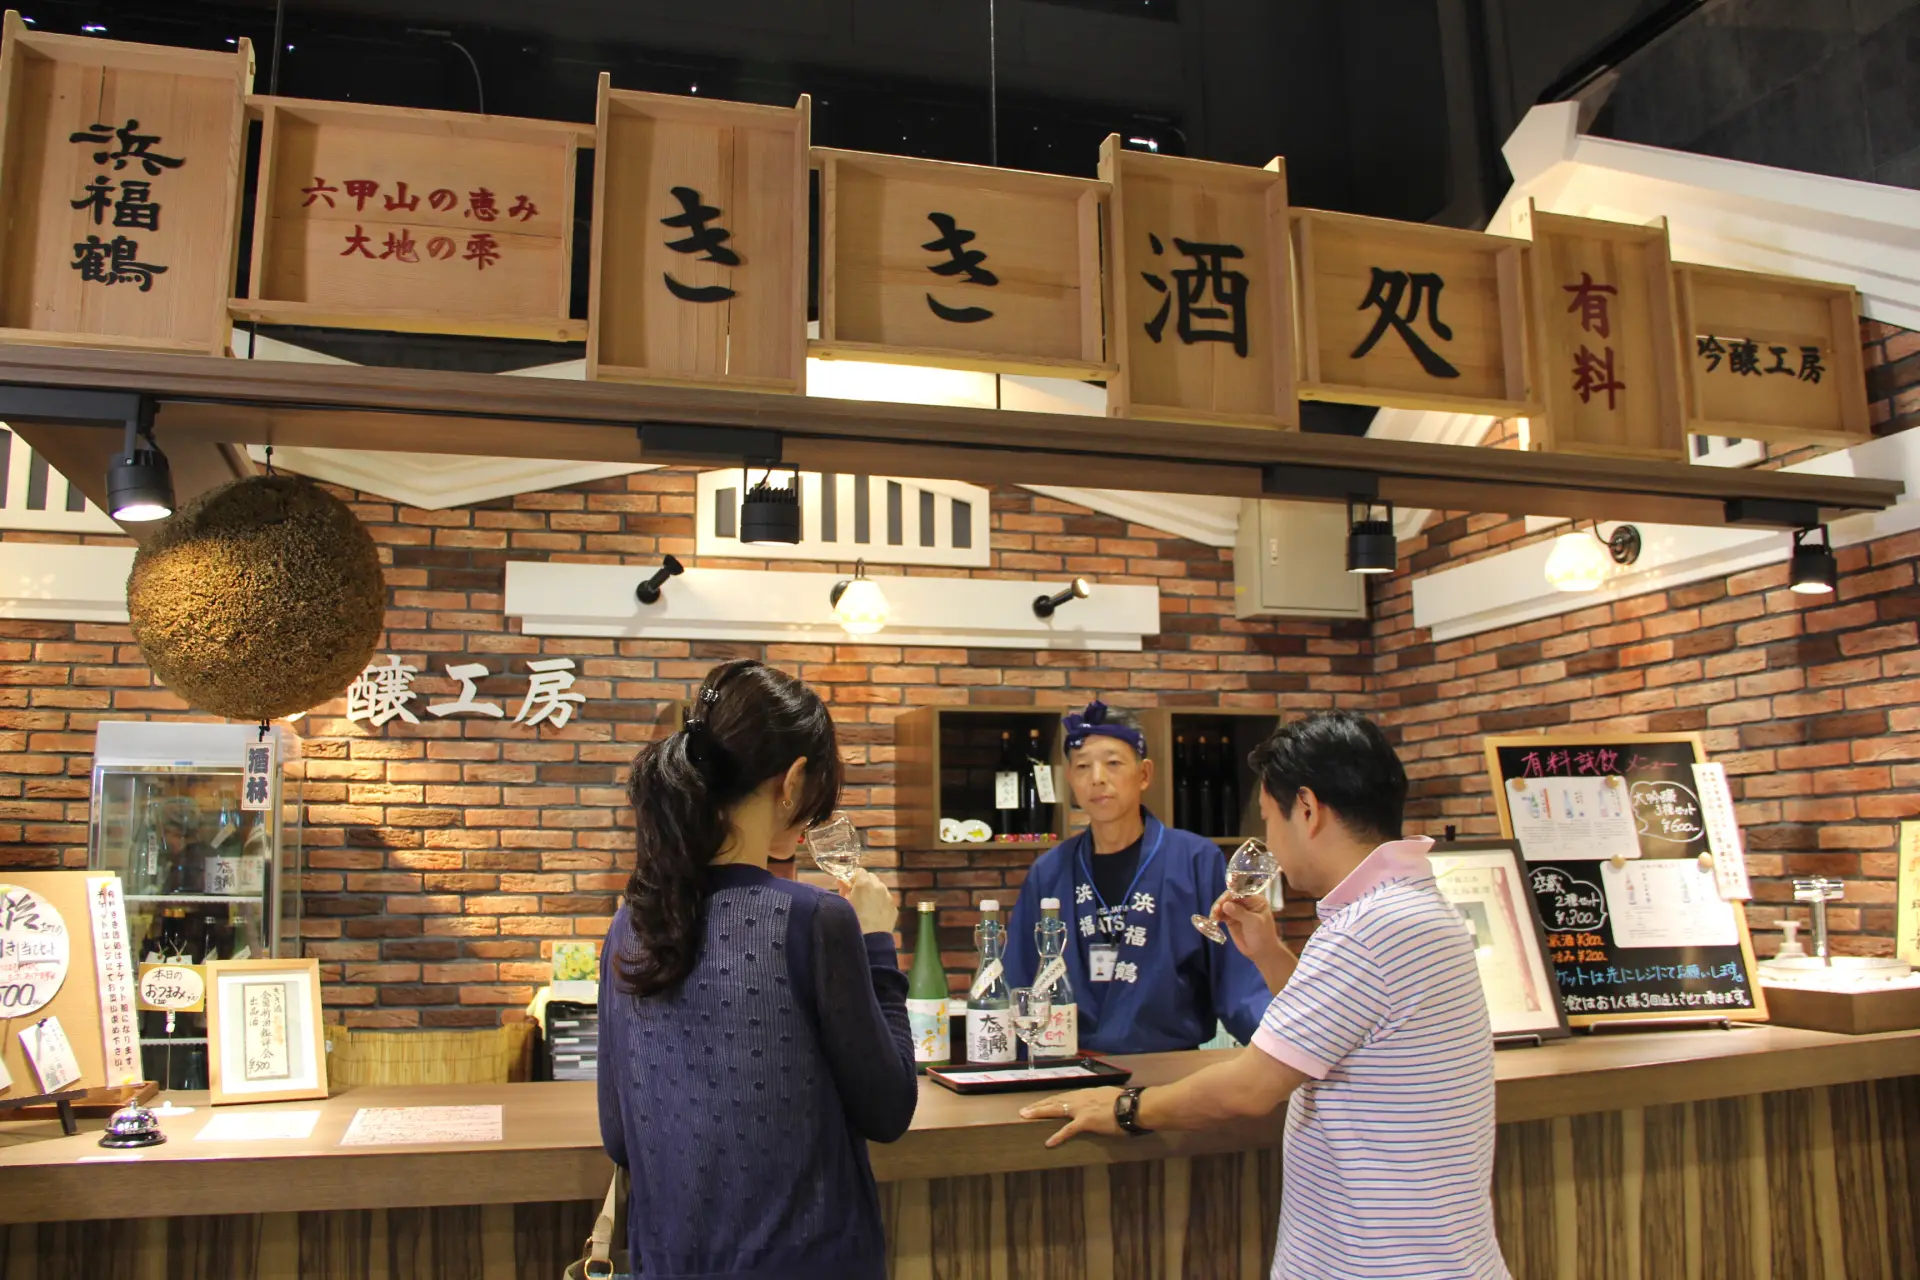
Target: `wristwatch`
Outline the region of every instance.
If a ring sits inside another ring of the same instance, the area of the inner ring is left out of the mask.
[[[1140,1097],[1145,1087],[1132,1087],[1123,1090],[1115,1102],[1114,1111],[1115,1120],[1119,1127],[1130,1136],[1146,1136],[1154,1131],[1140,1127],[1136,1119]]]

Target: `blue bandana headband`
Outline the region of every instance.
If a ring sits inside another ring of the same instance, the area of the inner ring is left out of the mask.
[[[1108,706],[1096,698],[1081,712],[1070,713],[1064,717],[1065,748],[1068,753],[1080,748],[1090,736],[1108,736],[1129,744],[1141,759],[1148,757],[1145,736],[1140,730],[1123,724],[1107,722]]]

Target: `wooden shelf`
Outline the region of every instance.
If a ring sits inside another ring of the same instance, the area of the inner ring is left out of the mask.
[[[1003,706],[917,708],[896,721],[897,819],[903,851],[975,851],[1031,848],[1037,855],[1056,842],[1026,841],[948,842],[938,839],[940,818],[978,818],[992,824],[992,775],[998,751],[997,734],[1039,728],[1049,761],[1054,764],[1058,802],[1053,807],[1053,831],[1067,833],[1068,804],[1061,752],[1061,707]]]
[[[1225,723],[1232,738],[1231,756],[1239,770],[1241,822],[1239,835],[1207,837],[1228,850],[1250,837],[1265,837],[1258,802],[1258,780],[1244,759],[1254,746],[1267,737],[1284,715],[1279,710],[1236,708],[1155,708],[1141,714],[1142,727],[1147,736],[1149,754],[1159,762],[1146,798],[1149,809],[1170,825],[1175,822],[1174,773],[1177,734],[1192,736],[1202,732],[1212,735]]]

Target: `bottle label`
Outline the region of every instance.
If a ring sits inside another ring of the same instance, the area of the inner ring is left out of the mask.
[[[1033,768],[1038,798],[1041,803],[1049,805],[1057,803],[1057,793],[1055,787],[1053,767],[1049,764],[1035,762]]]
[[[1013,810],[1019,808],[1019,774],[1010,770],[995,773],[995,806],[997,810]]]
[[[920,1000],[910,998],[906,1001],[916,1062],[925,1063],[943,1063],[951,1058],[948,1002],[945,998]]]
[[[969,1000],[980,1000],[1001,976],[1003,971],[1003,962],[996,958],[983,966],[970,990]]]
[[[1033,990],[1046,990],[1052,988],[1054,984],[1066,975],[1066,966],[1063,958],[1055,955],[1042,967],[1033,982]]]
[[[1078,1055],[1077,1024],[1077,1004],[1067,1003],[1054,1005],[1047,1028],[1036,1045],[1036,1056],[1042,1058],[1070,1057]]]
[[[967,1057],[970,1062],[981,1063],[1012,1062],[1016,1060],[1015,1041],[1011,1011],[970,1009],[967,1015]]]

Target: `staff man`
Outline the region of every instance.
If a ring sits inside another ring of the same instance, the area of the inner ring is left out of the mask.
[[[1332,711],[1285,725],[1253,753],[1267,838],[1291,886],[1318,899],[1319,927],[1297,958],[1280,942],[1269,914],[1223,899],[1215,909],[1277,992],[1250,1047],[1171,1086],[1078,1092],[1026,1107],[1023,1117],[1066,1122],[1047,1146],[1084,1134],[1120,1135],[1243,1124],[1289,1103],[1284,1142],[1285,1181],[1273,1275],[1278,1280],[1419,1276],[1426,1280],[1508,1280],[1495,1235],[1490,1193],[1495,1131],[1492,1035],[1472,945],[1457,915],[1439,893],[1426,855],[1431,840],[1401,838],[1407,776],[1380,728],[1360,715]]]
[[[1071,929],[1065,957],[1078,1011],[1080,1048],[1105,1053],[1139,1053],[1192,1049],[1213,1038],[1221,1021],[1242,1042],[1252,1036],[1271,996],[1260,972],[1234,944],[1213,944],[1192,927],[1192,916],[1208,913],[1225,891],[1225,859],[1217,846],[1201,836],[1167,827],[1145,809],[1141,800],[1155,773],[1142,731],[1131,717],[1096,700],[1064,720],[1067,778],[1077,805],[1089,815],[1091,826],[1038,858],[1022,888],[1012,917],[1005,975],[1012,987],[1031,985],[1038,962],[1033,932],[1043,898],[1059,898]]]

